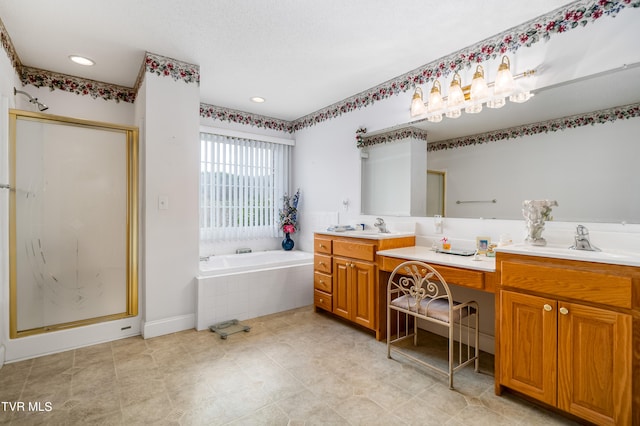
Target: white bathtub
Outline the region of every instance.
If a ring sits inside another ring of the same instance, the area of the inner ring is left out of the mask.
[[[197,330],[203,330],[216,323],[233,319],[244,320],[313,304],[313,254],[300,251],[287,251],[278,250],[231,255],[213,256],[207,261],[200,261],[200,273],[197,278],[197,301],[196,324]]]

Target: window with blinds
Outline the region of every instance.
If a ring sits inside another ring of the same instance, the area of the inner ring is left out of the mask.
[[[205,242],[226,241],[273,237],[279,236],[278,215],[283,196],[288,191],[289,181],[290,145],[201,132],[200,211],[200,239]]]

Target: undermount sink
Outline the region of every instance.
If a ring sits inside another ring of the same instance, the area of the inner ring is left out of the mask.
[[[383,233],[376,230],[359,230],[354,231],[350,231],[342,232],[340,234],[347,236],[353,237],[370,238],[378,238],[376,239],[385,238],[392,238],[406,236],[412,236],[415,234],[411,232],[391,232]]]
[[[578,250],[567,247],[555,246],[536,246],[521,244],[500,247],[495,250],[510,253],[527,254],[535,256],[542,256],[567,259],[572,260],[578,260],[602,263],[607,263],[636,266],[640,266],[640,254],[636,253],[611,250],[595,251]]]

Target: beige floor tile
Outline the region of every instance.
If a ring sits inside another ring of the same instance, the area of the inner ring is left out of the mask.
[[[376,341],[372,334],[324,313],[315,313],[312,306],[245,321],[252,331],[230,335],[226,340],[211,332],[190,330],[146,340],[134,337],[6,365],[0,369],[0,401],[48,401],[54,406],[51,412],[0,412],[0,425],[80,424],[85,425],[277,425],[480,425],[518,424],[571,425],[571,421],[508,394],[500,397],[493,395],[493,356],[482,353],[481,373],[474,373],[472,366],[455,374],[455,390],[449,390],[445,375],[418,366],[400,355],[387,359],[386,343]],[[437,336],[421,332],[419,356],[441,357],[440,364],[445,365],[445,341]]]

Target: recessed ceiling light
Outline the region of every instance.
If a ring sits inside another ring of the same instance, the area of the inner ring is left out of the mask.
[[[82,56],[74,55],[70,55],[69,58],[72,61],[78,64],[85,66],[92,66],[96,63],[94,61],[88,58]]]
[[[251,101],[257,103],[261,103],[265,102],[265,99],[261,97],[254,97],[250,98]]]

